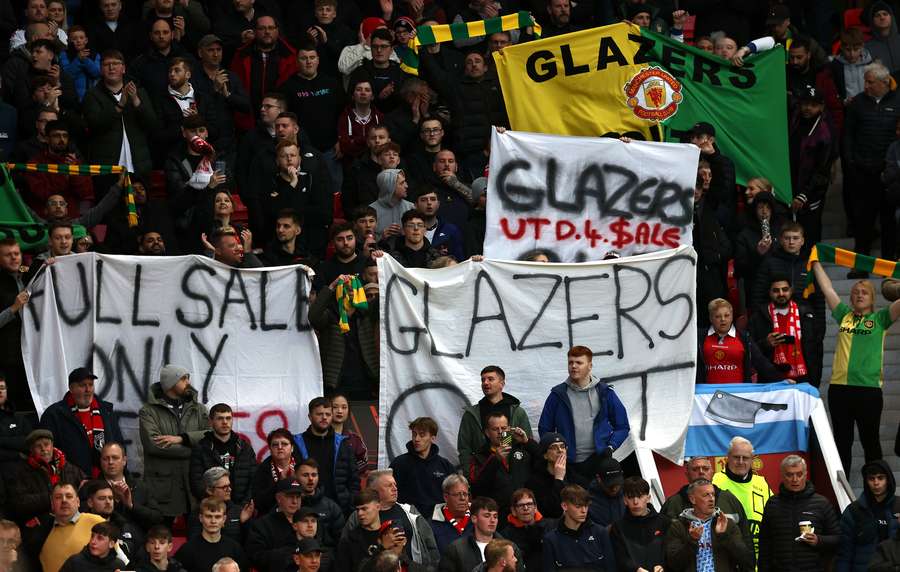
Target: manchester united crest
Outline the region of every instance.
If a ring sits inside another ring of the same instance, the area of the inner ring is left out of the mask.
[[[716,350],[714,353],[714,358],[719,361],[723,360],[724,359],[726,354],[723,350]]]
[[[659,122],[669,118],[677,112],[678,106],[683,100],[682,84],[666,71],[658,67],[651,67],[643,69],[632,77],[624,87],[624,92],[627,104],[638,118],[655,122]]]

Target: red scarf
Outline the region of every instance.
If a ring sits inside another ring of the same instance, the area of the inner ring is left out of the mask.
[[[517,528],[522,528],[528,526],[510,513],[507,517],[507,521],[512,525]],[[541,513],[536,510],[535,514],[534,523],[541,521],[543,517]]]
[[[66,464],[65,454],[60,450],[54,447],[53,456],[48,464],[34,454],[29,454],[26,460],[29,466],[34,469],[43,471],[48,475],[51,486],[55,486],[59,482],[60,474]]]
[[[100,476],[99,459],[99,455],[105,444],[105,431],[103,419],[101,415],[99,402],[93,397],[89,407],[90,417],[90,421],[89,426],[83,422],[83,417],[79,413],[79,409],[69,391],[65,396],[66,403],[76,419],[80,420],[85,431],[85,434],[89,444],[96,452],[92,465],[91,474],[92,478],[97,478]]]
[[[791,300],[788,307],[786,326],[782,326],[776,313],[774,303],[769,303],[768,308],[774,331],[794,337],[794,344],[781,343],[773,347],[773,363],[777,365],[784,364],[790,364],[790,371],[785,375],[789,378],[794,379],[807,375],[808,372],[802,352],[799,310],[795,301]]]
[[[274,459],[271,460],[271,469],[273,480],[276,483],[283,478],[287,478],[293,475],[295,467],[295,461],[293,456],[291,456],[288,469],[285,477],[280,477],[279,472],[277,468],[276,463]]]
[[[462,519],[457,519],[452,516],[446,506],[442,507],[442,512],[447,522],[451,524],[457,532],[458,534],[462,534],[470,521],[470,513],[468,509]]]

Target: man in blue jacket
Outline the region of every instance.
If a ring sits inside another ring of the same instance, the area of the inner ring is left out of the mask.
[[[568,351],[568,368],[569,376],[565,382],[553,387],[545,403],[539,422],[539,435],[554,432],[561,434],[567,443],[567,462],[571,464],[571,468],[589,480],[593,478],[591,458],[596,456],[603,457],[610,456],[627,438],[630,428],[625,408],[611,387],[592,375],[592,351],[584,346],[576,346]],[[592,425],[581,420],[593,419]]]
[[[40,427],[51,431],[55,437],[54,445],[64,453],[68,462],[75,464],[89,477],[97,478],[101,473],[100,464],[100,453],[106,442],[124,442],[118,423],[118,416],[114,413],[112,404],[95,397],[94,386],[97,377],[89,369],[82,367],[73,370],[68,377],[69,390],[62,400],[51,405],[45,410],[40,420]]]
[[[352,497],[361,490],[357,472],[355,457],[344,435],[334,432],[331,424],[332,418],[332,402],[326,397],[317,397],[310,402],[308,406],[310,425],[305,432],[293,436],[301,459],[313,458],[317,461],[319,469],[319,482],[323,484],[325,495],[338,503],[346,517],[352,509]]]

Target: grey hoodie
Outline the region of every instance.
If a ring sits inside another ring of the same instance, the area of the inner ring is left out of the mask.
[[[842,55],[838,55],[835,59],[840,62],[845,86],[846,98],[854,97],[863,91],[864,83],[864,68],[874,61],[868,50],[864,49],[858,62],[854,63],[849,63]]]
[[[413,209],[414,205],[408,201],[394,197],[394,191],[398,177],[403,171],[399,169],[387,169],[380,172],[377,176],[376,181],[379,191],[379,198],[369,205],[377,211],[377,220],[376,233],[380,239],[384,230],[392,224],[400,224],[403,213]]]
[[[567,386],[567,394],[571,403],[575,430],[576,452],[576,463],[586,460],[595,450],[593,421],[599,411],[601,405],[599,395],[595,388],[600,383],[600,379],[591,374],[590,382],[584,387],[580,387],[569,378],[565,382]]]
[[[872,16],[876,11],[885,10],[891,14],[891,30],[887,36],[875,35],[864,45],[874,59],[879,61],[892,72],[900,69],[900,36],[896,20],[896,16],[891,6],[887,3],[880,0],[872,4],[864,13],[863,22],[870,26],[872,25]]]

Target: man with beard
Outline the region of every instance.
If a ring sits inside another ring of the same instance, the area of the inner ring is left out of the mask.
[[[298,264],[314,265],[307,252],[301,236],[303,222],[301,217],[294,209],[282,209],[278,214],[275,223],[275,240],[271,241],[262,256],[263,263],[268,266],[278,266]]]
[[[812,307],[804,299],[794,300],[791,282],[786,276],[774,275],[771,279],[769,290],[769,303],[755,307],[750,320],[750,331],[752,337],[767,358],[784,373],[785,378],[799,382],[808,382],[818,386],[821,375],[822,357],[817,350],[816,341],[819,335]]]
[[[128,520],[117,508],[113,488],[106,480],[93,480],[82,486],[81,492],[87,508],[86,512],[98,515],[115,525],[121,531],[118,537],[119,547],[124,555],[131,561],[135,560],[138,551],[144,542],[143,532],[137,524]]]
[[[185,117],[198,114],[206,118],[210,117],[206,102],[205,94],[196,93],[191,81],[192,77],[191,65],[189,61],[181,57],[176,57],[169,60],[168,71],[168,88],[165,93],[157,94],[155,104],[161,128],[154,133],[154,142],[162,149],[168,149],[178,144],[182,138],[181,128]]]
[[[317,271],[313,288],[318,291],[332,283],[338,276],[359,274],[363,271],[365,262],[363,258],[358,256],[356,248],[356,239],[351,223],[341,223],[333,227],[331,237],[334,254],[332,258],[321,263]]]
[[[138,254],[149,256],[162,256],[166,255],[166,245],[163,237],[158,231],[151,229],[146,229],[138,236]]]

